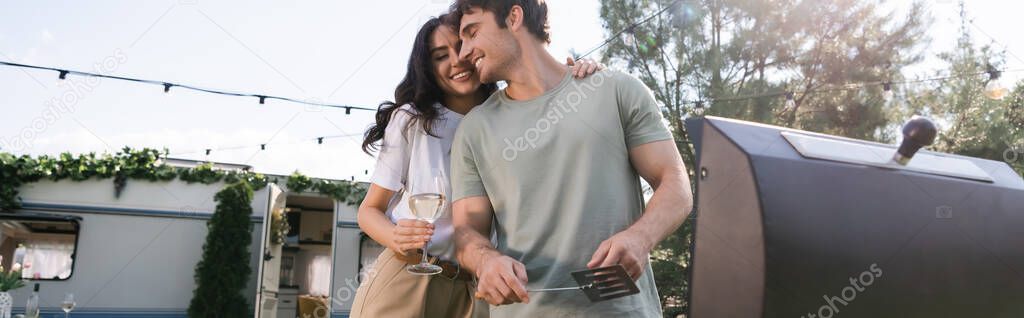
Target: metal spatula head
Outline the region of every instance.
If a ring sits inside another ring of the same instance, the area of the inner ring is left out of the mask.
[[[593,302],[598,302],[632,295],[640,293],[639,289],[633,280],[627,273],[622,265],[611,266],[579,271],[573,272],[571,274],[587,297]]]

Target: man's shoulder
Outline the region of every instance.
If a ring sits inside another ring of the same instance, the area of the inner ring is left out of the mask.
[[[616,88],[634,88],[638,86],[642,86],[645,87],[643,83],[640,79],[633,75],[617,69],[606,69],[592,75],[595,76],[602,76],[614,84]]]
[[[584,78],[573,78],[577,81],[581,81],[585,82],[589,81],[596,82],[606,82],[617,83],[635,81],[639,81],[639,79],[634,76],[619,69],[605,68],[594,73]]]

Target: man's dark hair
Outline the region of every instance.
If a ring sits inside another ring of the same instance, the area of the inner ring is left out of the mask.
[[[506,20],[513,6],[519,5],[523,11],[523,23],[529,32],[545,43],[550,43],[550,27],[547,20],[547,14],[548,10],[545,0],[457,0],[452,6],[452,11],[449,17],[448,22],[453,25],[455,30],[459,30],[459,26],[463,14],[475,7],[491,12],[495,15],[496,23],[502,28],[507,28]]]

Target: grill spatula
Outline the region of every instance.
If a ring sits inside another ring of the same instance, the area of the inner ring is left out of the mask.
[[[550,292],[576,290],[581,290],[593,302],[598,302],[627,296],[639,293],[639,289],[635,283],[627,273],[622,265],[613,265],[611,266],[579,271],[570,273],[579,286],[573,287],[551,288],[528,290],[528,292]]]

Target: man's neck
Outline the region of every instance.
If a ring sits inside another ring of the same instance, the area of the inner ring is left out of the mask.
[[[545,50],[542,46],[531,48],[524,48],[519,62],[513,66],[514,70],[507,81],[508,85],[505,91],[508,97],[514,100],[527,100],[535,98],[556,87],[564,78],[568,71],[568,66],[560,63]]]
[[[478,89],[477,91],[471,94],[458,96],[451,94],[447,94],[443,99],[444,106],[453,111],[463,115],[467,114],[471,109],[480,104],[488,97],[483,91]]]

